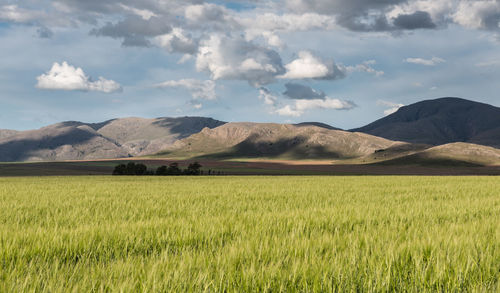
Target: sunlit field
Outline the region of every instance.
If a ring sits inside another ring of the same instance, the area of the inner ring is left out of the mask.
[[[104,177],[0,178],[0,292],[100,292],[104,291],[237,292],[264,291],[272,292],[387,291],[500,291],[500,179],[496,177],[184,177]]]

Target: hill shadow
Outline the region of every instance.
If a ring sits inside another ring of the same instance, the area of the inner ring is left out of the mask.
[[[392,166],[403,165],[407,166],[411,165],[415,165],[427,167],[480,167],[484,167],[484,165],[478,164],[456,159],[438,158],[430,158],[420,154],[413,154],[406,156],[402,157],[388,160],[380,162],[369,164],[367,165],[378,166]]]
[[[76,145],[85,143],[96,137],[102,137],[93,133],[75,127],[67,131],[54,136],[48,135],[48,134],[39,139],[13,139],[0,144],[0,161],[6,162],[21,161],[25,161],[37,151],[42,150],[54,150],[65,145]],[[71,126],[76,126],[77,124],[73,122],[65,122],[66,127]],[[109,141],[111,142],[117,144],[115,142]]]
[[[335,127],[332,126],[324,123],[318,122],[301,122],[303,123],[293,124],[293,125],[297,127],[303,127],[314,126],[327,129],[330,130],[342,130],[342,129]]]
[[[186,117],[172,118],[165,117],[159,118],[153,122],[153,125],[166,128],[169,128],[170,132],[174,134],[178,134],[180,138],[185,138],[195,133],[198,133],[206,127],[212,129],[226,124],[226,122],[221,121],[210,118],[200,117]]]
[[[322,159],[326,158],[333,159],[337,159],[342,157],[342,155],[336,152],[329,151],[325,147],[316,145],[306,145],[307,137],[297,136],[292,138],[282,139],[275,141],[255,141],[260,136],[256,134],[253,134],[244,141],[236,145],[227,151],[199,156],[196,158],[203,159],[209,158],[214,159],[225,159],[242,157],[251,158],[258,158],[262,157],[269,158],[275,158],[286,155],[287,158],[294,159]]]

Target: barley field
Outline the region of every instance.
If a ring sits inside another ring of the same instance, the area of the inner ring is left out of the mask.
[[[0,178],[0,292],[324,292],[415,292],[438,291],[491,292],[500,291],[500,177],[326,177],[126,177],[94,176],[90,177]]]

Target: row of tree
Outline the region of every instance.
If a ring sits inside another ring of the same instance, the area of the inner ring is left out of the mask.
[[[181,169],[178,163],[172,163],[167,166],[160,166],[155,170],[157,171],[149,170],[147,166],[141,163],[136,163],[130,162],[127,164],[121,164],[116,166],[112,174],[115,175],[143,176],[148,175],[169,176],[192,175],[204,175],[204,173],[201,169],[202,165],[197,162],[192,163],[188,165],[187,169]],[[209,170],[207,175],[220,175],[223,173]]]

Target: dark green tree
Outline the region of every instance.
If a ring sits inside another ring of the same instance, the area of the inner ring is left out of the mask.
[[[200,175],[200,168],[203,166],[197,162],[192,162],[194,163],[189,164],[187,169],[185,171],[186,174],[189,175]]]
[[[126,166],[126,174],[124,175],[135,175],[135,170],[136,166],[135,163],[131,162],[129,162]]]
[[[182,173],[181,169],[179,167],[178,163],[174,163],[176,162],[169,164],[168,171],[168,175],[181,175]]]
[[[133,175],[137,175],[139,176],[143,175],[147,175],[147,166],[141,163],[135,165],[135,174]]]
[[[114,169],[112,174],[115,175],[126,175],[127,171],[127,166],[124,164],[119,164],[121,165],[117,165]]]
[[[163,176],[168,175],[168,170],[167,166],[162,166],[158,167],[155,174],[159,176]]]

